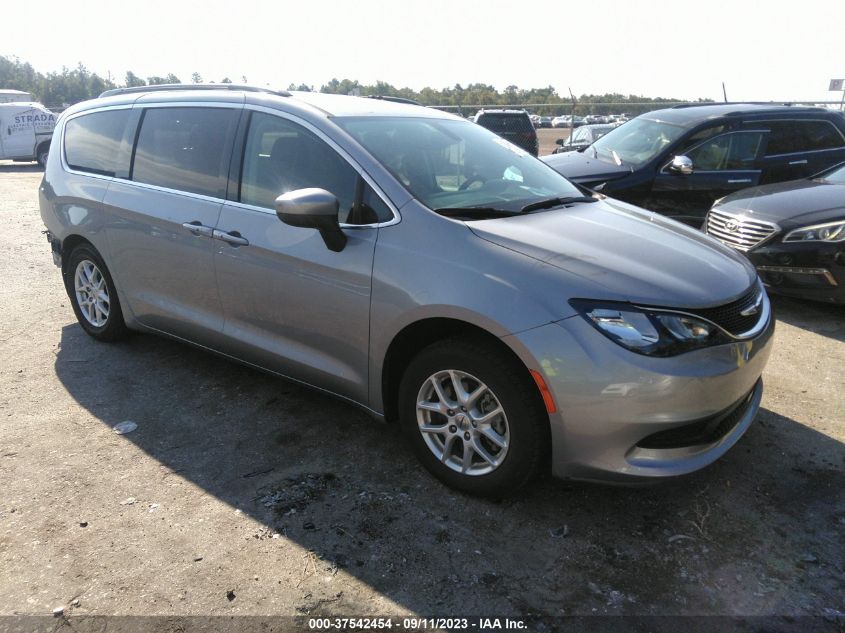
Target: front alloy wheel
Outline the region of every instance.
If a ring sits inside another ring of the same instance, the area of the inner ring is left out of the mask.
[[[450,369],[432,374],[419,391],[417,402],[417,422],[425,443],[436,459],[454,471],[471,476],[486,475],[502,464],[507,455],[510,437],[507,417],[499,400],[488,386],[472,375],[458,370]]]
[[[550,443],[550,420],[540,395],[526,367],[500,342],[480,336],[470,336],[443,339],[420,350],[404,371],[399,388],[399,423],[416,456],[431,473],[449,486],[469,493],[500,498],[525,485],[539,473],[548,462]]]

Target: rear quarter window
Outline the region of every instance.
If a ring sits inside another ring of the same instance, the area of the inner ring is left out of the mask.
[[[805,145],[810,150],[839,148],[845,146],[845,140],[841,132],[830,121],[807,121],[801,126]]]
[[[118,154],[131,111],[127,109],[119,109],[92,113],[78,116],[68,121],[65,126],[64,141],[65,160],[70,168],[79,171],[109,176],[114,176],[118,168],[117,163]]]

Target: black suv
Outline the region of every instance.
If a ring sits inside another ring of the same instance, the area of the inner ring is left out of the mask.
[[[840,112],[821,108],[748,104],[715,104],[711,105],[686,105],[646,113],[613,130],[582,151],[542,157],[544,161],[574,182],[616,198],[659,212],[698,227],[714,201],[734,191],[761,184],[805,178],[845,160],[845,116]]]
[[[492,110],[481,110],[475,115],[474,122],[488,129],[535,156],[539,155],[539,144],[536,131],[527,112],[523,110],[513,110],[496,109]]]

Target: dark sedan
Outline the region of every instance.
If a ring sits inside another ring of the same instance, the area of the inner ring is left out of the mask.
[[[763,280],[770,290],[786,295],[823,301],[845,304],[845,162],[812,178],[750,188],[730,195],[717,201],[708,214],[705,226],[706,232],[726,244],[744,252],[756,266]]]

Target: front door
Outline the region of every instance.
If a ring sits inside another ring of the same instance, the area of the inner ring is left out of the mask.
[[[254,111],[251,115],[245,139],[238,195],[224,205],[217,228],[215,259],[219,291],[225,315],[226,351],[255,364],[361,402],[367,402],[369,322],[372,264],[378,231],[376,216],[365,217],[359,213],[369,189],[356,170],[330,145],[306,126],[277,115]],[[348,241],[342,252],[329,251],[317,230],[284,225],[274,211],[274,200],[283,192],[316,186],[332,193],[339,199],[340,219]]]
[[[674,173],[667,164],[657,173],[652,190],[653,201],[648,206],[685,223],[700,227],[707,212],[715,200],[735,191],[756,185],[760,182],[761,172],[759,162],[765,143],[766,131],[755,130],[731,132],[712,137],[685,152],[686,156],[693,161],[693,174]]]

